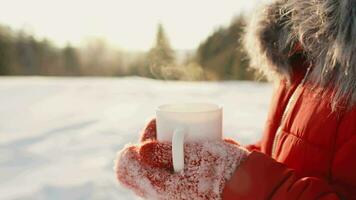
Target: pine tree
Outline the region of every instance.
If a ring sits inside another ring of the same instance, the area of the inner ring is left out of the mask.
[[[248,70],[248,63],[247,56],[243,49],[243,46],[241,42],[241,38],[243,33],[244,21],[242,17],[238,17],[233,21],[229,27],[225,28],[221,28],[217,30],[202,43],[199,47],[196,54],[196,60],[203,68],[207,79],[224,79],[249,80],[254,78],[254,73]]]
[[[154,47],[150,50],[148,54],[149,60],[149,66],[151,70],[151,73],[157,78],[162,78],[161,72],[162,68],[171,66],[175,64],[175,54],[171,47],[163,27],[161,23],[160,25],[159,23],[156,36],[156,43]]]
[[[5,27],[0,26],[0,75],[8,75],[10,72],[10,68],[9,70],[10,64],[10,51],[9,53],[10,45],[10,38],[8,32]]]
[[[65,73],[69,75],[78,75],[80,66],[79,63],[79,58],[76,49],[74,48],[69,44],[67,44],[67,45],[62,51],[64,70],[65,68]]]

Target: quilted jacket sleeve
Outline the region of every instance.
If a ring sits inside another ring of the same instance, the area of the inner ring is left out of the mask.
[[[268,200],[292,200],[296,199],[311,200],[317,199],[326,200],[339,200],[339,198],[331,186],[328,185],[325,181],[311,177],[307,177],[299,179],[296,176],[293,170],[288,168],[284,165],[277,162],[265,154],[257,152],[253,152],[242,164],[235,172],[232,178],[226,183],[223,193],[223,200]]]
[[[356,161],[355,157],[356,153],[356,136],[353,136],[336,150],[331,171],[332,176],[332,180],[325,180],[314,177],[297,177],[294,171],[283,164],[276,161],[267,155],[259,152],[252,152],[250,155],[237,169],[230,180],[226,184],[223,193],[223,200],[265,200],[286,200],[284,199],[292,200],[296,199],[311,200],[325,200],[356,199]]]

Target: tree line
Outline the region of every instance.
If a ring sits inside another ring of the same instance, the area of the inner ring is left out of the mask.
[[[0,75],[38,75],[61,76],[140,76],[158,79],[183,80],[250,80],[255,79],[255,74],[248,70],[248,59],[242,47],[241,39],[245,24],[242,17],[238,17],[227,27],[222,27],[214,31],[206,40],[202,42],[194,52],[189,52],[185,53],[184,58],[177,59],[177,54],[172,47],[162,25],[158,24],[155,44],[148,52],[128,52],[112,48],[102,39],[98,38],[87,41],[84,46],[79,47],[75,47],[69,44],[64,47],[58,47],[53,44],[47,39],[38,39],[31,35],[23,31],[15,31],[8,27],[0,26]]]

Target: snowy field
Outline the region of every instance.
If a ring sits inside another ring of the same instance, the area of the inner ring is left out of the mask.
[[[261,134],[266,116],[272,88],[270,84],[247,82],[227,82],[213,83],[201,82],[197,83],[157,81],[139,78],[41,78],[37,77],[27,78],[23,77],[7,78],[2,77],[0,81],[0,200],[16,199],[37,200],[87,200],[96,199],[100,200],[137,199],[133,194],[117,184],[112,167],[116,153],[125,143],[138,141],[138,133],[148,119],[154,116],[154,110],[159,104],[179,102],[210,102],[224,105],[224,132],[225,136],[234,138],[244,144],[254,142]]]

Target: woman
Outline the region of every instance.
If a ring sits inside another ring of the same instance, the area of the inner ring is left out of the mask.
[[[301,199],[305,200],[314,199],[331,200],[346,199],[356,199],[356,48],[356,0],[279,0],[268,5],[261,11],[259,16],[248,25],[245,41],[253,66],[258,66],[266,75],[275,80],[277,86],[275,90],[263,137],[258,143],[244,148],[230,139],[223,142],[191,144],[185,145],[185,170],[181,173],[171,173],[170,144],[155,142],[155,125],[154,120],[146,127],[140,144],[125,147],[119,154],[116,170],[118,180],[141,196],[153,199],[265,199],[282,200]]]

